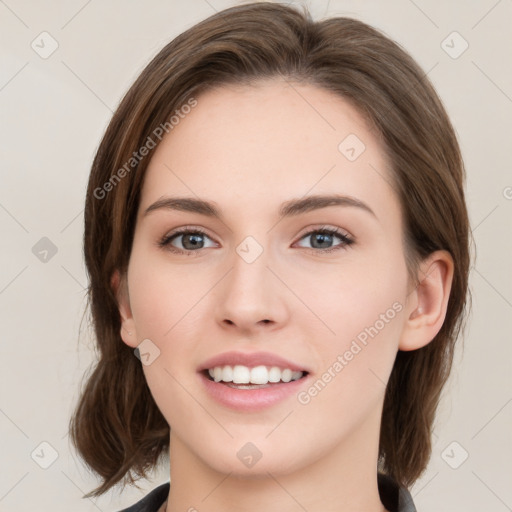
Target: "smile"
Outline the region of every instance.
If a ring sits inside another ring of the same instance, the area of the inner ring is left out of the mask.
[[[213,381],[225,383],[237,388],[241,389],[243,384],[264,385],[273,384],[281,382],[286,383],[298,380],[304,376],[305,372],[297,371],[287,368],[282,368],[275,366],[270,367],[261,365],[252,368],[242,365],[227,365],[223,366],[218,366],[208,369],[208,375]],[[244,387],[244,389],[250,389],[253,387]]]

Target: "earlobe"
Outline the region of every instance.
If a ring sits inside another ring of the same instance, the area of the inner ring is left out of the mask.
[[[430,343],[435,337],[441,328],[445,319],[453,277],[454,266],[452,257],[448,251],[440,250],[429,255],[420,265],[418,272],[418,284],[408,297],[406,311],[407,317],[399,344],[399,349],[405,351],[416,350]]]
[[[131,347],[135,347],[138,345],[137,340],[137,335],[133,316],[131,310],[127,284],[126,279],[126,275],[121,276],[120,272],[116,269],[112,275],[111,280],[111,287],[116,297],[121,321],[121,327],[120,334],[124,343]]]

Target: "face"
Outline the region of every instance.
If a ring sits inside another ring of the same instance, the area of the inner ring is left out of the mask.
[[[143,369],[153,397],[171,428],[171,446],[213,470],[244,475],[290,473],[327,458],[376,456],[382,400],[405,324],[408,282],[404,252],[400,204],[393,188],[380,140],[354,108],[340,97],[317,87],[274,80],[249,87],[222,87],[197,97],[197,106],[165,137],[152,156],[143,187],[126,281],[127,294],[120,304],[123,340],[132,347],[141,345],[146,359]],[[208,368],[216,379],[235,379],[236,384],[210,381]],[[168,198],[208,201],[209,205],[175,201]],[[317,196],[330,196],[331,200],[313,200]]]

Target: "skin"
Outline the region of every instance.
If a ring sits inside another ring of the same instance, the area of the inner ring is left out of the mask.
[[[398,350],[417,350],[431,341],[443,324],[453,273],[453,262],[446,251],[434,252],[418,269],[419,286],[409,281],[402,242],[403,232],[400,201],[390,185],[391,177],[378,134],[371,130],[357,111],[343,99],[318,87],[275,79],[249,87],[231,86],[210,90],[198,97],[198,105],[165,137],[152,156],[143,187],[127,276],[113,275],[112,284],[118,296],[123,341],[132,348],[148,338],[161,352],[151,365],[142,366],[153,397],[170,426],[171,492],[163,510],[172,511],[207,508],[213,512],[227,510],[234,502],[241,511],[385,511],[378,494],[376,467],[381,414],[385,388]],[[371,326],[396,302],[403,307],[308,404],[300,404],[295,395],[261,412],[238,412],[217,404],[204,390],[195,370],[208,358],[230,350],[272,352],[308,367],[315,378],[320,378],[365,328]],[[284,201],[324,192],[352,196],[367,204],[376,216],[354,206],[332,206],[281,219],[277,212]],[[158,209],[144,216],[145,209],[163,196],[170,195],[209,199],[222,211],[222,221],[193,212]],[[200,241],[202,249],[193,251],[185,236],[175,238],[170,246],[193,254],[178,254],[157,245],[160,238],[185,225],[208,232]],[[308,232],[322,227],[337,228],[355,241],[347,247],[335,236],[322,247],[338,247],[325,254]],[[337,148],[348,134],[357,134],[366,150],[352,163]],[[248,264],[235,250],[247,236],[252,236],[264,250],[254,262]],[[263,454],[251,469],[242,464],[236,453],[249,441]]]

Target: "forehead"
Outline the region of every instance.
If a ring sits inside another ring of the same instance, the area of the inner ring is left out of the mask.
[[[334,93],[312,85],[275,79],[250,85],[224,86],[206,91],[196,98],[197,103],[163,139],[153,154],[146,173],[141,203],[141,210],[165,194],[195,196],[212,199],[228,206],[238,206],[248,211],[253,207],[263,207],[262,200],[267,205],[270,197],[282,203],[291,197],[301,197],[309,193],[342,193],[353,195],[366,202],[380,202],[384,199],[396,200],[390,188],[391,179],[380,137],[369,127],[360,113],[350,103]]]

